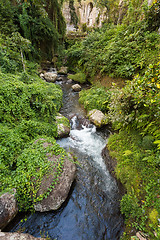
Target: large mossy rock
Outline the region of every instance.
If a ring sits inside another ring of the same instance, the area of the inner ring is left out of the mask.
[[[94,109],[90,111],[89,110],[88,116],[90,121],[95,124],[96,127],[100,127],[106,123],[106,117],[100,110]]]
[[[1,194],[0,201],[0,229],[2,229],[15,217],[18,212],[18,209],[16,200],[15,195],[16,191],[14,188],[11,193],[9,192],[7,192],[2,195]]]
[[[58,138],[60,138],[68,136],[70,132],[70,124],[68,119],[59,113],[56,117],[57,130]]]
[[[31,240],[46,239],[44,238],[36,238],[28,234],[20,233],[16,232],[12,233],[4,232],[0,232],[0,239],[3,240]]]
[[[45,198],[35,204],[34,203],[34,208],[36,211],[43,212],[53,210],[57,210],[67,198],[72,184],[75,178],[76,174],[76,166],[67,156],[64,160],[62,172],[61,173],[58,177],[57,181],[49,195]],[[54,170],[55,168],[56,170],[59,157],[52,154],[52,152],[48,152],[47,155],[48,161],[50,161],[52,166],[53,166],[53,172],[51,172],[45,175],[44,176],[40,184],[40,185],[39,189],[37,193],[37,197],[44,194],[45,193],[47,189],[51,187],[54,179]],[[48,147],[49,143],[46,142],[43,144],[44,148]]]

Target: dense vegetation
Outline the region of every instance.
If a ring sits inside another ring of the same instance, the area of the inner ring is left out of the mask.
[[[60,52],[65,31],[65,23],[61,13],[61,5],[56,0],[46,1],[41,0],[19,1],[0,0],[0,20],[1,24],[0,33],[0,150],[0,192],[8,191],[13,188],[16,188],[16,195],[20,210],[28,210],[33,209],[33,203],[37,202],[48,195],[54,187],[57,182],[58,177],[61,173],[63,165],[63,161],[66,154],[65,151],[56,144],[55,137],[57,137],[57,126],[55,118],[59,111],[62,105],[62,91],[56,84],[44,82],[38,75],[38,65],[37,61],[47,58],[51,60],[55,53]],[[51,168],[54,169],[54,179],[52,184],[43,196],[36,197],[42,177],[51,171]],[[47,159],[46,153],[49,151],[57,157],[57,165],[53,166]],[[42,143],[46,141],[51,143],[48,147],[44,148]],[[40,138],[42,141],[35,141]]]
[[[100,72],[102,74],[107,74],[113,77],[117,77],[130,78],[135,74],[141,71],[147,67],[150,63],[155,61],[159,54],[157,41],[159,41],[159,37],[157,32],[149,32],[146,27],[141,22],[126,26],[128,25],[112,26],[108,27],[108,25],[99,30],[96,30],[87,37],[84,41],[72,46],[68,51],[68,60],[69,66],[71,70],[78,71],[84,71],[90,79],[94,76]]]
[[[0,113],[0,146],[1,150],[0,157],[0,169],[1,173],[0,177],[1,185],[1,191],[7,190],[14,187],[17,189],[17,196],[21,209],[29,209],[32,205],[32,201],[36,201],[36,191],[38,190],[37,185],[33,185],[32,179],[34,176],[34,181],[41,179],[50,166],[50,165],[46,158],[46,153],[49,149],[43,149],[42,145],[34,144],[35,140],[42,138],[47,140],[54,144],[51,150],[55,153],[62,154],[64,155],[64,151],[56,144],[54,139],[57,135],[57,128],[55,118],[62,104],[62,91],[56,84],[50,84],[45,82],[35,75],[31,76],[25,73],[17,75],[7,74],[0,73],[0,106],[1,104]],[[34,193],[34,199],[33,196],[33,191]],[[49,139],[48,137],[53,137]]]
[[[61,12],[61,4],[56,0],[50,0],[46,1],[40,0],[17,1],[5,0],[0,0],[0,17],[1,27],[0,31],[1,35],[0,40],[1,44],[0,57],[1,61],[7,62],[7,60],[15,63],[18,58],[18,50],[22,50],[26,59],[32,60],[44,58],[51,60],[55,53],[59,53],[62,47],[62,41],[64,37],[65,31],[65,22]],[[30,46],[25,46],[24,39],[26,39],[30,42]],[[9,55],[6,54],[6,49],[9,50]],[[18,34],[18,38],[14,37]]]
[[[160,61],[159,57],[160,51],[160,37],[158,33],[158,28],[160,25],[160,1],[154,1],[150,7],[144,4],[140,6],[138,1],[129,1],[128,9],[121,25],[112,24],[118,22],[118,16],[115,12],[113,21],[99,29],[95,29],[84,41],[77,43],[67,50],[69,67],[76,72],[80,71],[85,73],[89,81],[93,82],[92,79],[96,74],[103,75],[107,74],[113,77],[119,76],[127,79],[125,86],[121,89],[114,84],[110,89],[98,86],[80,93],[80,101],[88,111],[95,108],[99,109],[105,113],[110,123],[117,132],[110,136],[108,146],[111,156],[117,159],[117,166],[115,170],[117,178],[119,178],[126,188],[127,192],[123,197],[121,203],[121,211],[125,215],[126,223],[126,231],[124,232],[123,239],[129,239],[134,233],[133,229],[142,231],[147,239],[160,239],[160,233],[159,229],[160,203],[159,178],[160,156]]]
[[[156,65],[149,65],[148,69],[143,76],[136,76],[131,82],[127,82],[126,86],[122,89],[114,89],[111,98],[108,115],[115,129],[119,129],[119,132],[110,137],[108,145],[112,157],[116,158],[118,162],[116,169],[117,176],[125,186],[127,190],[127,192],[122,199],[121,204],[121,209],[124,214],[128,223],[127,227],[135,227],[135,229],[143,231],[152,239],[160,237],[159,226],[160,203],[159,196],[160,198],[159,183],[160,151],[160,110],[159,106],[160,98],[160,61]]]

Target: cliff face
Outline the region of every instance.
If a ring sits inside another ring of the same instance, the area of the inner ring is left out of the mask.
[[[84,24],[86,24],[87,27],[95,27],[93,26],[99,27],[101,26],[104,19],[106,18],[105,13],[106,10],[104,8],[103,10],[95,6],[95,4],[93,0],[85,0],[87,1],[82,0],[81,3],[75,1],[75,5],[74,3],[76,13],[78,17],[78,26],[80,27]],[[69,2],[64,2],[62,12],[67,24],[67,31],[74,31],[75,29],[74,25],[71,22],[71,15],[70,13]]]
[[[81,28],[83,24],[86,24],[87,27],[101,27],[101,26],[103,22],[107,17],[107,9],[105,8],[102,9],[102,8],[97,7],[94,1],[95,0],[81,0],[79,3],[78,0],[74,0],[74,5],[76,14],[78,18],[78,27]],[[69,1],[64,1],[62,10],[64,18],[65,18],[67,27],[67,32],[72,31],[76,31],[76,29],[73,23],[71,23],[71,15],[69,5]],[[119,4],[117,6],[118,16],[116,21],[119,25],[121,23],[124,16],[126,14],[127,8],[126,2],[123,0],[119,0]],[[148,5],[151,5],[153,2],[153,0],[148,0]],[[115,7],[116,6],[112,7],[115,8]]]

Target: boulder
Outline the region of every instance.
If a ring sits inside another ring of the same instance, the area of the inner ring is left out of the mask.
[[[0,201],[0,229],[2,229],[15,217],[18,212],[18,209],[16,200],[15,196],[16,190],[14,189],[13,188],[12,192],[8,192],[3,194],[2,196],[1,194]]]
[[[96,127],[100,127],[105,124],[106,116],[99,110],[94,109],[90,111],[89,110],[88,116],[90,121],[95,124]]]
[[[44,73],[41,73],[40,76],[40,78],[44,80]]]
[[[43,78],[48,82],[55,82],[57,77],[57,74],[52,72],[47,72],[43,74]]]
[[[75,178],[76,174],[76,168],[75,164],[66,157],[63,164],[63,170],[61,174],[58,178],[57,184],[55,185],[53,189],[48,196],[39,202],[34,205],[34,207],[35,211],[43,212],[53,210],[57,210],[62,204],[66,199],[69,193],[70,189],[70,188]],[[40,184],[40,185],[39,189],[37,193],[37,197],[46,192],[46,191],[51,185],[53,181],[54,177],[54,176],[53,172],[50,172],[50,173],[44,176]],[[47,155],[49,162],[50,160],[53,164],[53,169],[58,160],[59,156],[52,155],[52,153],[48,153]],[[44,143],[43,146],[46,147],[50,144],[48,143]]]
[[[70,128],[66,126],[62,123],[61,123],[57,125],[57,129],[58,137],[61,138],[68,136],[70,132]]]
[[[76,92],[80,91],[81,90],[81,86],[78,84],[74,84],[73,86],[72,84],[72,89]]]
[[[71,84],[73,82],[72,79],[68,79],[67,82],[69,84]]]
[[[60,114],[59,113],[56,117],[57,130],[58,138],[60,138],[68,136],[70,132],[70,127],[69,120],[67,118]]]
[[[67,75],[68,68],[63,66],[58,70],[58,73],[63,75]]]
[[[20,233],[16,232],[12,233],[4,232],[0,232],[0,239],[3,240],[31,240],[42,239],[46,239],[44,238],[36,238],[28,234]]]

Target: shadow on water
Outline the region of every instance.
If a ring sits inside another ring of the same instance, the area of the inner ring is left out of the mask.
[[[72,129],[69,137],[57,141],[59,145],[76,155],[78,162],[76,179],[73,184],[67,200],[59,210],[42,213],[35,213],[28,216],[27,220],[15,224],[10,231],[16,231],[21,230],[36,237],[47,236],[51,239],[64,240],[119,240],[123,230],[123,218],[120,212],[120,205],[121,193],[114,178],[110,175],[101,156],[101,152],[107,142],[107,137],[109,134],[109,130],[103,128],[102,130],[96,131],[96,127],[88,123],[84,116],[85,112],[78,104],[78,93],[74,93],[71,89],[71,84],[59,82],[57,83],[61,85],[64,92],[64,104],[61,113],[67,117],[70,118]]]

